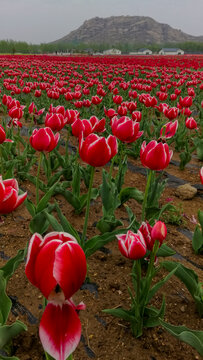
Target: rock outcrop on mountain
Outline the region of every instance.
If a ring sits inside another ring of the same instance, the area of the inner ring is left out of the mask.
[[[203,42],[203,36],[193,36],[185,33],[166,24],[160,23],[149,17],[139,16],[111,16],[113,17],[104,18],[96,17],[86,21],[77,29],[69,33],[69,34],[58,40],[54,41],[54,43],[60,42],[73,43],[83,43],[88,44],[95,43],[100,44],[104,43],[114,45],[121,43],[134,43],[151,44],[178,43],[190,41]]]

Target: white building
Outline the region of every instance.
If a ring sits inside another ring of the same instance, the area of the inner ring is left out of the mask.
[[[110,49],[103,51],[103,55],[120,55],[121,53],[122,52],[118,49],[113,48],[111,49]]]
[[[160,55],[183,55],[184,53],[184,51],[178,48],[162,48],[159,52]]]
[[[134,52],[130,52],[129,55],[151,55],[152,53],[152,51],[151,50],[146,48],[142,48],[142,49],[137,50],[139,51]]]

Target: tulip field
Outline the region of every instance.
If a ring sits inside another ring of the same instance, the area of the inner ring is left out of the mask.
[[[17,360],[81,360],[85,359],[146,360],[200,360],[203,355],[203,332],[202,327],[203,305],[202,273],[203,235],[203,56],[192,55],[178,56],[73,56],[69,57],[0,55],[0,315],[0,359]]]

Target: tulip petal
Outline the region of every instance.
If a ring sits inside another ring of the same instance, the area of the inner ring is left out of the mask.
[[[86,266],[86,258],[84,253],[82,249],[79,244],[71,241],[63,243],[61,246],[59,246],[55,252],[55,258],[53,271],[53,275],[59,285],[62,289],[66,298],[70,298],[81,286],[85,280],[87,267]]]
[[[67,302],[62,305],[57,305],[53,303],[48,303],[43,314],[40,324],[39,330],[39,334],[44,350],[56,360],[66,360],[70,354],[72,354],[76,348],[80,340],[81,332],[81,325],[80,320],[73,306]]]
[[[36,233],[31,237],[31,238],[29,243],[27,257],[26,265],[25,270],[26,275],[31,283],[35,286],[37,286],[37,283],[35,279],[35,265],[36,259],[40,250],[41,246],[43,242],[43,239],[40,234]]]
[[[61,243],[61,241],[59,240],[52,240],[52,241],[45,244],[41,249],[36,259],[34,271],[35,281],[36,279],[37,286],[41,291],[47,299],[52,290],[56,287],[57,283],[57,282],[53,275],[53,269],[55,258],[55,252],[57,248]]]

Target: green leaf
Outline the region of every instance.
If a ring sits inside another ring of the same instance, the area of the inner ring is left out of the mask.
[[[30,222],[30,223],[29,227],[32,234],[34,234],[35,232],[39,232],[37,233],[41,234],[45,233],[49,226],[49,221],[48,221],[44,212],[39,212],[41,213],[36,214]]]
[[[22,323],[23,322],[17,320],[16,322],[10,325],[6,325],[0,326],[0,348],[2,348],[8,343],[12,340],[13,336],[14,337],[23,331],[27,330],[27,329],[26,325]]]
[[[73,173],[73,178],[72,183],[73,195],[77,197],[77,199],[80,195],[80,188],[81,176],[80,167],[78,163],[74,166]]]
[[[165,313],[165,299],[163,298],[162,304],[160,309],[159,310],[153,307],[146,307],[144,313],[144,322],[143,320],[144,327],[148,327],[147,328],[158,326],[160,323],[160,318],[163,318]]]
[[[37,214],[41,212],[46,208],[49,201],[54,192],[56,185],[57,187],[58,182],[56,182],[45,194],[41,199],[38,204],[36,208],[36,212]]]
[[[121,226],[124,224],[119,220],[116,219],[115,216],[109,216],[109,218],[104,218],[100,219],[96,226],[100,231],[103,234],[107,232],[109,232],[113,231],[116,227]]]
[[[176,268],[175,268],[161,280],[152,287],[149,292],[147,298],[147,305],[149,302],[153,297],[158,290],[168,281],[175,272],[178,266],[177,264]]]
[[[62,171],[59,171],[50,177],[48,182],[47,187],[50,187],[57,182],[58,182],[59,178],[63,175],[64,170],[60,170]]]
[[[25,255],[25,250],[19,250],[16,256],[8,260],[7,262],[0,270],[3,271],[3,275],[7,282],[9,279],[13,274],[20,264],[24,261]]]
[[[111,241],[115,239],[117,234],[122,234],[127,233],[127,229],[117,229],[112,232],[103,234],[104,235],[97,235],[93,237],[89,240],[85,242],[85,245],[83,250],[85,251],[86,257],[87,257],[91,255],[99,249]]]
[[[115,205],[114,207],[115,201],[115,195],[116,197],[115,190],[115,184],[111,183],[110,182],[108,178],[109,176],[109,174],[103,169],[102,175],[102,179],[101,194],[103,208],[104,208],[106,213],[108,213],[113,214],[115,209]],[[114,184],[114,188],[113,190],[113,186]]]
[[[156,256],[161,257],[167,257],[172,256],[176,254],[176,251],[175,251],[171,248],[165,244],[162,244],[160,248],[158,250]]]
[[[199,210],[198,213],[198,217],[200,225],[202,229],[202,234],[203,232],[203,211]]]
[[[197,350],[200,355],[203,356],[203,331],[198,331],[192,330],[184,326],[175,326],[165,322],[164,321],[160,319],[160,323],[164,329],[168,331],[171,334],[179,340],[183,341],[186,343],[190,345]]]
[[[64,230],[63,227],[59,223],[55,217],[55,216],[52,215],[45,211],[44,212],[44,213],[47,219],[52,227],[54,231],[61,232],[65,231]]]
[[[71,191],[67,190],[61,189],[59,192],[63,195],[68,202],[73,206],[73,208],[77,210],[80,209],[80,205],[81,205],[79,200]]]
[[[176,268],[175,276],[177,276],[185,285],[193,297],[195,293],[196,293],[198,281],[198,277],[196,273],[192,270],[179,263],[177,268],[177,262],[173,261],[164,261],[161,265],[169,271],[171,271]]]
[[[79,243],[80,243],[80,238],[78,233],[76,229],[71,225],[67,219],[62,213],[58,205],[59,204],[56,204],[56,208],[57,214],[58,216],[63,229],[63,231],[64,231],[70,234],[76,238]]]
[[[25,202],[24,202],[26,206],[27,209],[32,217],[34,217],[36,213],[36,209],[35,206],[32,201],[27,198],[26,198]]]
[[[201,254],[203,251],[203,236],[202,232],[199,227],[198,225],[197,225],[194,232],[192,240],[192,246],[196,254]]]
[[[122,189],[120,193],[120,198],[121,204],[122,204],[130,199],[134,199],[135,200],[139,203],[141,204],[143,202],[144,196],[143,192],[139,190],[134,187],[127,187],[123,189]]]
[[[101,311],[108,314],[109,314],[122,319],[129,322],[135,321],[135,318],[130,311],[125,310],[121,308],[118,308],[114,309],[105,309]]]
[[[117,191],[118,195],[119,194],[124,183],[124,178],[128,167],[127,164],[127,157],[126,155],[121,163],[120,163],[118,172],[115,179],[115,184]]]
[[[12,305],[12,303],[10,299],[7,295],[6,292],[6,288],[7,282],[5,278],[4,279],[4,274],[2,270],[0,270],[0,295],[1,293],[0,300],[0,322],[1,326],[5,324],[8,318],[9,313]],[[0,338],[0,342],[1,344],[1,340]],[[0,347],[1,349],[1,345]]]

